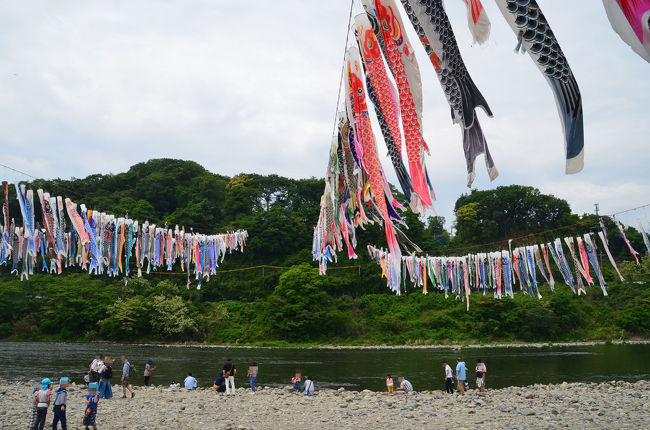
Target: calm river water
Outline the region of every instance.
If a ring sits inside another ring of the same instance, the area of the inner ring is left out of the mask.
[[[111,344],[16,343],[0,342],[0,376],[7,380],[31,380],[46,377],[56,380],[62,376],[68,376],[80,383],[94,355],[101,353],[119,358],[114,365],[114,383],[118,383],[122,365],[118,363],[120,354],[127,354],[137,370],[132,378],[135,385],[143,384],[142,372],[147,359],[153,359],[155,368],[152,384],[168,385],[172,379],[181,382],[190,370],[202,386],[211,386],[226,358],[232,358],[239,372],[236,378],[237,385],[247,387],[246,368],[254,360],[260,365],[257,385],[280,386],[289,385],[291,376],[298,368],[306,375],[312,375],[317,387],[381,390],[385,389],[384,378],[387,373],[408,378],[417,390],[444,389],[442,361],[447,360],[454,367],[458,352],[451,349],[289,349],[263,348],[154,346]],[[650,345],[646,344],[577,346],[576,347],[510,348],[464,348],[461,354],[470,369],[474,368],[478,357],[487,364],[487,386],[493,388],[528,385],[537,383],[586,382],[650,379]],[[474,372],[469,372],[469,379],[474,387]]]

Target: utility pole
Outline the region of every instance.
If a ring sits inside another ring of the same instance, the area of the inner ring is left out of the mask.
[[[599,261],[598,263],[601,269],[600,269],[602,273],[602,251],[599,247],[598,249],[598,257]],[[595,211],[596,215],[599,216],[599,203],[597,202],[594,203]],[[594,237],[594,245],[595,247],[596,242]]]

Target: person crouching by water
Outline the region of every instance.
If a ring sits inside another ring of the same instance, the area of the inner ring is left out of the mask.
[[[222,393],[226,391],[225,380],[224,376],[222,371],[217,377],[215,380],[213,387],[218,393]]]
[[[485,364],[483,363],[481,359],[477,359],[477,364],[475,369],[476,373],[476,378],[477,388],[479,388],[480,392],[484,392],[485,388],[485,375],[487,371]]]
[[[115,359],[107,356],[104,360],[102,367],[100,369],[100,373],[99,386],[98,390],[99,398],[110,399],[113,397],[111,382],[112,375],[113,373],[111,365],[114,363]]]
[[[58,428],[58,423],[60,420],[62,430],[67,430],[66,408],[67,396],[67,390],[66,390],[69,385],[69,377],[61,377],[59,383],[59,388],[57,391],[54,402],[54,406],[53,410],[54,414],[54,418],[52,424],[52,429],[55,430]]]
[[[253,362],[251,366],[249,366],[247,374],[248,375],[252,393],[255,393],[256,390],[255,383],[258,371],[258,367],[257,362]]]
[[[464,395],[465,390],[466,370],[466,366],[464,361],[459,357],[457,359],[456,373],[456,377],[458,384],[458,390],[461,395]]]
[[[191,372],[188,372],[186,377],[184,381],[185,389],[190,390],[197,388],[197,382],[196,378],[193,377]]]
[[[304,390],[303,394],[307,396],[308,395],[313,395],[314,393],[314,384],[313,380],[311,376],[306,376],[306,378],[304,386]]]
[[[413,387],[411,383],[403,377],[398,377],[398,381],[400,384],[398,388],[398,391],[403,391],[406,393],[412,392],[413,391]]]
[[[130,382],[131,370],[136,369],[131,366],[127,356],[126,355],[122,355],[123,368],[122,371],[121,383],[123,390],[123,394],[122,398],[126,398],[127,389],[131,394],[131,398],[135,397],[135,393],[132,388]]]
[[[37,410],[37,414],[36,419],[33,425],[33,430],[43,430],[45,423],[48,409],[50,404],[51,398],[51,391],[49,390],[49,386],[51,383],[50,379],[46,378],[41,381],[39,390],[34,394],[33,402],[36,406]]]
[[[144,371],[144,384],[145,386],[149,386],[150,379],[154,370],[156,369],[152,365],[153,362],[150,358],[146,363]]]
[[[449,395],[454,393],[453,386],[453,375],[451,367],[449,366],[447,362],[443,362],[442,364],[445,372],[445,385],[446,391]]]
[[[237,371],[235,366],[232,361],[232,358],[229,358],[224,365],[223,370],[223,375],[225,379],[226,391],[226,395],[230,396],[232,389],[232,395],[235,396],[235,376]]]

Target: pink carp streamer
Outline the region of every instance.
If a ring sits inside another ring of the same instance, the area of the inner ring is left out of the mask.
[[[609,20],[613,28],[623,41],[627,44],[640,56],[650,63],[650,0],[602,0]]]

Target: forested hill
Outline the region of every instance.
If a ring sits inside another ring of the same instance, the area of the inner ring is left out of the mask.
[[[0,338],[191,340],[221,342],[249,342],[273,340],[372,343],[434,342],[458,340],[565,339],[650,335],[650,296],[641,284],[613,284],[610,298],[603,299],[599,289],[591,289],[588,298],[576,298],[562,285],[553,296],[545,286],[543,301],[518,294],[515,300],[472,296],[473,311],[466,313],[461,302],[435,293],[423,296],[406,281],[404,297],[392,297],[377,265],[367,256],[366,244],[385,246],[384,232],[376,225],[357,230],[359,260],[348,260],[345,251],[339,254],[339,262],[329,267],[359,265],[349,269],[328,271],[326,276],[317,276],[311,254],[313,227],[317,223],[323,179],[291,179],[275,175],[244,174],[228,177],[210,172],[195,162],[169,159],[158,159],[134,165],[127,172],[74,179],[36,180],[26,186],[86,204],[88,208],[153,223],[183,226],[207,233],[246,228],[251,233],[244,252],[229,255],[209,282],[204,282],[200,291],[185,288],[185,278],[178,270],[153,272],[144,280],[131,280],[126,288],[122,280],[87,274],[73,269],[60,276],[37,274],[22,282],[0,265]],[[409,211],[404,213],[409,238],[431,255],[462,255],[468,247],[516,236],[529,236],[514,245],[547,242],[557,236],[536,233],[571,224],[584,223],[557,233],[558,237],[597,230],[596,216],[572,214],[568,202],[539,192],[536,188],[513,185],[461,195],[456,203],[455,236],[450,238],[441,216],[422,220]],[[634,282],[650,280],[648,259],[640,268],[626,263],[630,255],[611,222],[607,222],[612,252]],[[10,213],[21,222],[14,189],[10,187]],[[636,250],[644,248],[639,234],[632,229],[627,234]],[[270,264],[279,268],[234,271],[230,270]],[[612,270],[607,266],[607,279],[615,280]],[[496,250],[492,248],[472,248],[472,252]],[[36,204],[36,220],[40,219],[40,204]],[[404,198],[396,189],[392,190],[397,198]]]

